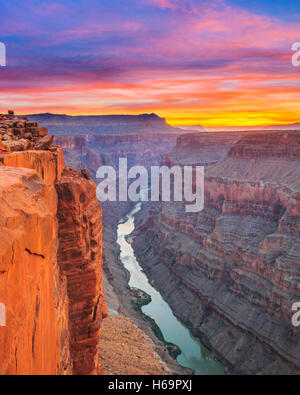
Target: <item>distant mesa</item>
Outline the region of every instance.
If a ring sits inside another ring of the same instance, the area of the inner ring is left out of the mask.
[[[178,130],[167,124],[166,120],[153,113],[149,114],[131,115],[99,115],[73,116],[62,114],[41,113],[43,114],[32,114],[27,116],[30,121],[39,122],[40,125],[48,127],[51,133],[58,135],[72,135],[95,134],[107,134],[140,133],[152,133],[173,132]]]

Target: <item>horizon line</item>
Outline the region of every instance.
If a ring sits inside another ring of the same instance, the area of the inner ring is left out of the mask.
[[[167,117],[161,116],[154,112],[145,112],[132,114],[126,113],[105,114],[101,113],[96,114],[76,113],[75,114],[61,113],[50,112],[46,111],[47,112],[42,112],[22,114],[16,116],[26,116],[43,115],[47,114],[52,115],[56,115],[74,117],[82,117],[103,116],[101,117],[110,116],[129,116],[154,115],[161,119],[165,121],[168,126],[175,127],[192,127],[215,128],[225,128],[230,127],[234,128],[259,127],[273,127],[280,126],[297,125],[300,121],[298,122],[284,121],[276,123],[262,123],[240,124],[212,124],[204,125],[207,123],[200,124],[202,123],[196,123],[192,121],[192,123],[178,123],[169,121]]]

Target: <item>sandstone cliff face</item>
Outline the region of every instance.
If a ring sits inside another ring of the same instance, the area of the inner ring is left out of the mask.
[[[56,185],[58,197],[59,242],[58,259],[63,273],[67,279],[67,293],[69,298],[70,338],[71,353],[73,361],[73,374],[92,374],[97,371],[100,330],[102,320],[107,314],[107,309],[104,297],[102,283],[102,215],[101,207],[96,197],[96,188],[93,182],[85,179],[76,172],[71,170],[65,170],[61,179]]]
[[[300,373],[300,330],[291,325],[291,305],[300,299],[299,253],[300,167],[299,156],[300,132],[271,133],[273,134],[253,133],[245,136],[230,149],[228,155],[215,165],[206,168],[205,191],[205,209],[199,214],[186,214],[181,204],[151,204],[139,219],[134,244],[136,254],[155,285],[163,294],[179,317],[214,350],[215,354],[230,367],[233,372],[253,374],[260,373],[280,374],[285,373]],[[205,150],[200,155],[205,156]]]
[[[45,150],[25,150],[16,145],[16,152],[0,152],[0,302],[6,304],[6,327],[0,327],[0,374],[95,374],[99,372],[98,362],[99,332],[102,318],[105,316],[106,306],[103,295],[101,271],[102,233],[101,209],[95,195],[95,185],[75,172],[65,170],[62,148],[51,146],[51,138],[45,146]],[[3,122],[18,122],[12,117],[2,116],[0,120],[0,130]],[[36,142],[42,141],[42,137],[38,136]]]
[[[72,366],[69,349],[68,320],[68,300],[66,296],[66,282],[61,276],[56,256],[57,244],[56,194],[48,188],[35,171],[1,166],[0,171],[0,209],[1,213],[0,222],[0,301],[6,305],[7,317],[6,327],[0,327],[0,370],[2,374],[71,374]]]

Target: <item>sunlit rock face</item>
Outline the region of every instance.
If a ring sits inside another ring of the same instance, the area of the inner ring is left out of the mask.
[[[1,213],[0,222],[0,301],[6,305],[6,327],[0,327],[0,371],[4,374],[72,374],[72,363],[69,350],[69,335],[68,300],[66,292],[66,280],[61,276],[57,259],[58,227],[56,214],[57,206],[57,197],[53,188],[46,185],[34,170],[0,166],[0,209]]]
[[[70,348],[73,361],[73,374],[96,374],[98,367],[99,339],[102,320],[107,314],[107,307],[105,302],[102,281],[102,212],[101,207],[96,197],[96,188],[93,182],[86,179],[73,170],[65,170],[60,181],[56,185],[58,197],[59,244],[58,259],[62,272],[67,277],[67,292],[70,304],[69,311],[70,339]]]
[[[219,149],[220,137],[216,140],[214,156],[215,161],[218,151],[220,156],[216,164],[205,168],[205,210],[196,214],[186,214],[183,204],[150,204],[138,215],[137,226],[133,243],[137,257],[156,287],[161,291],[176,313],[234,372],[251,374],[264,373],[300,373],[300,330],[291,324],[292,304],[300,299],[300,277],[299,273],[300,251],[300,132],[251,132],[240,137],[237,142],[227,147],[227,153],[224,157],[224,149]],[[211,136],[207,143],[202,143],[191,149],[191,159],[188,155],[188,142],[179,141],[178,147],[164,158],[174,157],[175,151],[180,160],[180,148],[184,151],[184,164],[196,163],[205,165],[211,156]],[[199,151],[195,160],[195,152]]]
[[[43,136],[39,135],[33,139],[34,146],[24,149],[16,145],[14,150],[0,149],[0,301],[6,308],[6,326],[0,326],[0,374],[98,374],[101,370],[98,364],[98,355],[101,323],[106,314],[107,307],[103,296],[102,277],[102,211],[96,196],[96,188],[94,183],[88,179],[88,173],[83,171],[81,175],[65,168],[62,148],[53,145],[53,138],[46,139],[48,131],[34,123],[32,133],[38,133],[42,130]],[[13,125],[19,132],[10,136],[11,140],[17,143],[20,139],[19,133],[22,125],[14,125],[17,121],[14,114],[0,117],[0,132],[3,137],[10,131],[7,125]]]

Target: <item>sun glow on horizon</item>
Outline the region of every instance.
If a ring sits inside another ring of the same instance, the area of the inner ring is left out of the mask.
[[[18,111],[17,115],[49,113],[56,115],[81,116],[94,116],[117,115],[137,115],[154,113],[165,120],[167,124],[174,127],[191,126],[214,127],[249,127],[285,125],[300,123],[300,116],[297,114],[289,114],[283,113],[284,118],[280,118],[280,113],[269,113],[259,112],[254,114],[245,112],[239,114],[231,113],[226,113],[213,115],[213,116],[205,114],[194,114],[162,113],[158,111],[149,111],[141,112],[131,111],[105,112],[89,112],[91,111],[81,112],[65,111],[62,109],[58,112],[49,111],[46,109],[40,109],[43,111],[28,111]],[[9,108],[1,109],[0,107],[0,113],[6,113]]]
[[[4,112],[11,107],[19,114],[42,113],[46,112],[75,115],[156,113],[173,126],[191,125],[216,126],[258,126],[287,124],[300,122],[300,68],[292,66],[291,44],[299,40],[300,14],[291,19],[282,12],[272,14],[272,9],[264,12],[255,12],[253,8],[239,7],[231,0],[171,0],[161,2],[154,0],[132,0],[130,6],[122,6],[119,0],[96,2],[89,0],[62,0],[59,5],[50,1],[37,9],[33,0],[29,0],[23,4],[23,13],[19,13],[14,2],[7,2],[6,6],[0,5],[0,12],[3,20],[0,29],[0,37],[7,37],[7,67],[0,67],[0,111]],[[282,10],[288,6],[282,2]]]

